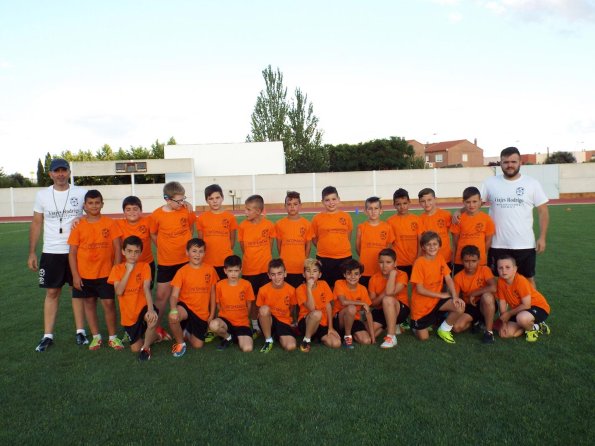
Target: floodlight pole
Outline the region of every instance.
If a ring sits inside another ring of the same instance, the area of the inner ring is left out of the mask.
[[[131,173],[131,195],[136,196],[135,189],[135,177],[134,173]]]

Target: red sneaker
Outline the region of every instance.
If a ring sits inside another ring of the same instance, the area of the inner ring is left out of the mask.
[[[156,329],[157,338],[158,336],[157,342],[165,341],[169,341],[173,339],[172,338],[170,334],[164,329],[160,326]]]

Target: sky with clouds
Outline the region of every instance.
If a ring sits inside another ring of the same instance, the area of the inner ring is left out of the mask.
[[[263,84],[261,72],[268,64],[281,69],[290,96],[296,86],[309,95],[327,143],[355,143],[394,135],[426,142],[476,138],[488,157],[509,145],[517,145],[523,153],[595,149],[595,56],[595,0],[463,0],[359,1],[355,0],[249,1],[158,0],[42,1],[0,2],[0,165],[6,173],[20,172],[28,177],[47,152],[96,150],[106,143],[116,150],[174,138],[180,143],[243,142],[250,129],[250,115]]]

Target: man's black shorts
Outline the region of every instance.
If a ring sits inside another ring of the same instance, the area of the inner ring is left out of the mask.
[[[60,254],[42,253],[41,256],[39,266],[39,288],[62,288],[67,283],[72,286],[72,276],[68,259],[68,254]]]

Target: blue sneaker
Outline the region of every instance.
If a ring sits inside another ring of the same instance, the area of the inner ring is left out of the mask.
[[[181,357],[185,354],[186,350],[186,344],[184,343],[179,344],[175,343],[174,343],[172,347],[172,352],[173,356],[177,358]]]

